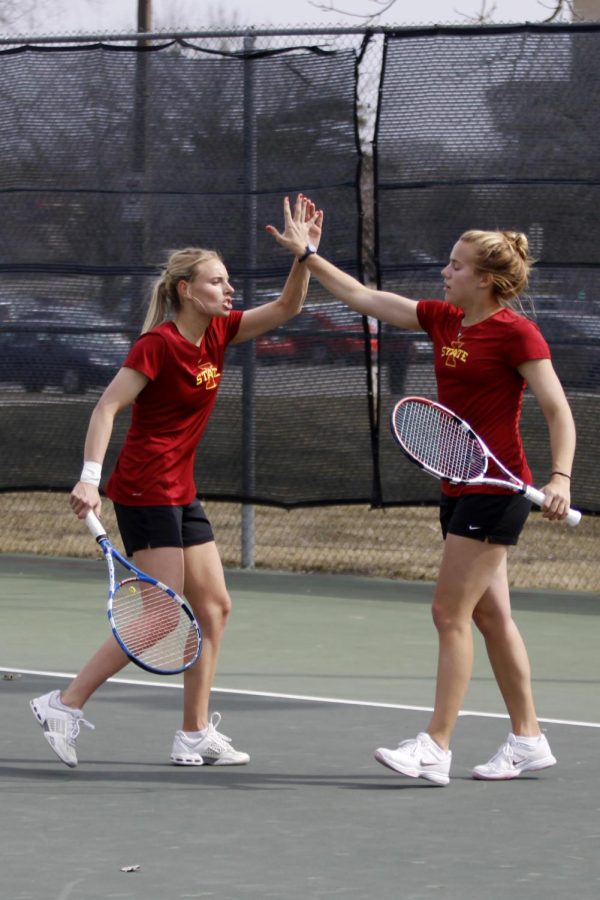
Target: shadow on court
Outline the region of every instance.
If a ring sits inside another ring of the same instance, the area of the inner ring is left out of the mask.
[[[425,641],[427,586],[414,586],[412,601],[390,603],[383,583],[354,580],[337,597],[331,581],[281,578],[279,593],[266,575],[249,579],[233,574],[229,583],[241,612],[217,682],[237,680],[237,687],[215,690],[212,707],[224,714],[220,729],[251,755],[250,766],[183,768],[168,765],[172,735],[180,723],[181,689],[171,678],[157,685],[132,666],[122,676],[131,680],[106,684],[86,706],[85,714],[97,730],[82,729],[78,743],[79,767],[71,771],[56,759],[28,707],[29,699],[66,683],[56,672],[74,671],[105,632],[101,601],[95,602],[96,573],[72,574],[68,588],[54,594],[51,577],[42,600],[23,562],[1,576],[8,609],[0,662],[3,673],[20,667],[20,677],[0,677],[2,833],[1,900],[61,900],[217,898],[221,900],[326,900],[330,898],[365,900],[498,900],[506,898],[596,898],[600,895],[598,759],[600,755],[600,728],[569,723],[544,724],[559,766],[505,783],[474,782],[470,767],[487,759],[507,735],[507,720],[483,714],[462,716],[456,730],[451,784],[445,789],[399,776],[375,763],[373,749],[415,735],[427,722],[427,712],[375,704],[388,664],[388,612],[396,616],[397,644],[413,647],[413,681],[393,682],[395,702],[418,705],[432,687],[432,644]],[[566,708],[571,672],[574,695],[597,703],[597,674],[574,639],[587,612],[578,612],[535,609],[540,634],[563,633],[545,670],[562,690],[560,703]],[[366,669],[371,696],[359,702],[322,702],[331,692],[350,701]],[[319,673],[327,682],[315,699],[299,699],[300,690],[317,684]],[[498,702],[482,675],[481,696],[488,710]],[[254,691],[269,678],[272,696],[258,696]],[[379,644],[369,653],[361,642],[377,638]],[[311,646],[299,623],[307,617]],[[62,635],[67,619],[73,621],[67,642]],[[268,600],[280,603],[277,623]],[[363,615],[360,633],[352,630],[357,615]],[[282,696],[282,680],[297,696]],[[41,619],[34,628],[28,618],[36,610]],[[402,671],[401,654],[395,653],[396,670]],[[271,620],[278,646],[266,628]],[[250,629],[251,610],[258,619]]]

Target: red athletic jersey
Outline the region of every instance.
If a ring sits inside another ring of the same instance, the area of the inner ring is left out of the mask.
[[[106,494],[114,501],[129,506],[182,505],[190,503],[197,493],[194,481],[195,451],[214,406],[222,373],[225,348],[237,333],[243,313],[233,310],[227,318],[212,318],[199,347],[181,335],[172,321],[165,322],[138,337],[122,366],[141,372],[150,379],[133,404],[131,423],[114,470],[106,486]]]
[[[433,340],[435,369],[439,402],[466,420],[503,464],[522,481],[531,483],[531,474],[523,449],[519,428],[519,422],[526,383],[516,367],[529,360],[551,358],[550,350],[537,325],[525,317],[505,308],[480,323],[461,329],[463,310],[444,301],[426,300],[418,302],[417,313],[420,324]],[[508,493],[505,489],[488,486],[458,486],[443,482],[443,492],[452,496],[475,492]],[[507,477],[491,463],[487,474],[491,477]]]

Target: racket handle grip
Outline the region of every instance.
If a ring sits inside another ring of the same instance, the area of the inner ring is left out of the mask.
[[[85,523],[93,537],[97,539],[101,537],[106,537],[106,530],[100,521],[91,510],[85,515]]]
[[[524,495],[537,506],[541,508],[545,501],[545,497],[544,493],[530,486],[525,486]],[[572,528],[578,525],[581,519],[582,515],[578,510],[570,509],[565,520]]]

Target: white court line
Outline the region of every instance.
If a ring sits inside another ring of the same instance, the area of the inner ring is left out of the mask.
[[[267,698],[354,706],[409,711],[432,712],[432,707],[333,698],[318,696],[221,688],[212,688],[212,693],[232,694]],[[109,678],[108,682],[117,684],[176,689],[183,689],[183,684],[164,681],[155,681],[118,678]],[[5,667],[0,666],[0,680],[3,673],[11,673],[49,677],[74,678],[76,673],[56,672]],[[595,722],[539,717],[538,722],[549,724],[590,728],[600,728],[600,723]],[[504,714],[470,710],[460,710],[459,717],[475,717],[501,719],[509,719],[508,715]]]

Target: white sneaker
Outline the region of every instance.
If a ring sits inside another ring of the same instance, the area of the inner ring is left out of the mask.
[[[30,701],[30,706],[34,715],[44,729],[44,735],[49,745],[60,759],[69,767],[76,767],[78,762],[76,752],[76,742],[82,723],[93,730],[94,726],[84,718],[81,710],[68,708],[60,702],[60,692],[56,690]]]
[[[375,758],[384,765],[406,776],[416,778],[423,778],[438,785],[447,785],[449,781],[449,774],[452,756],[451,751],[444,751],[437,745],[427,733],[419,733],[416,738],[401,742],[395,750],[384,748],[377,749],[374,754]]]
[[[211,765],[240,765],[247,764],[251,758],[244,752],[236,751],[231,745],[231,739],[215,730],[221,719],[220,713],[214,712],[203,737],[191,737],[188,733],[181,731],[176,732],[170,758],[172,763],[176,765],[189,765],[200,766],[204,764]]]
[[[523,772],[540,770],[555,765],[558,760],[552,755],[546,736],[541,734],[533,747],[519,741],[518,737],[510,733],[507,740],[487,763],[475,767],[472,772],[472,778],[486,780],[506,780],[516,778]]]

